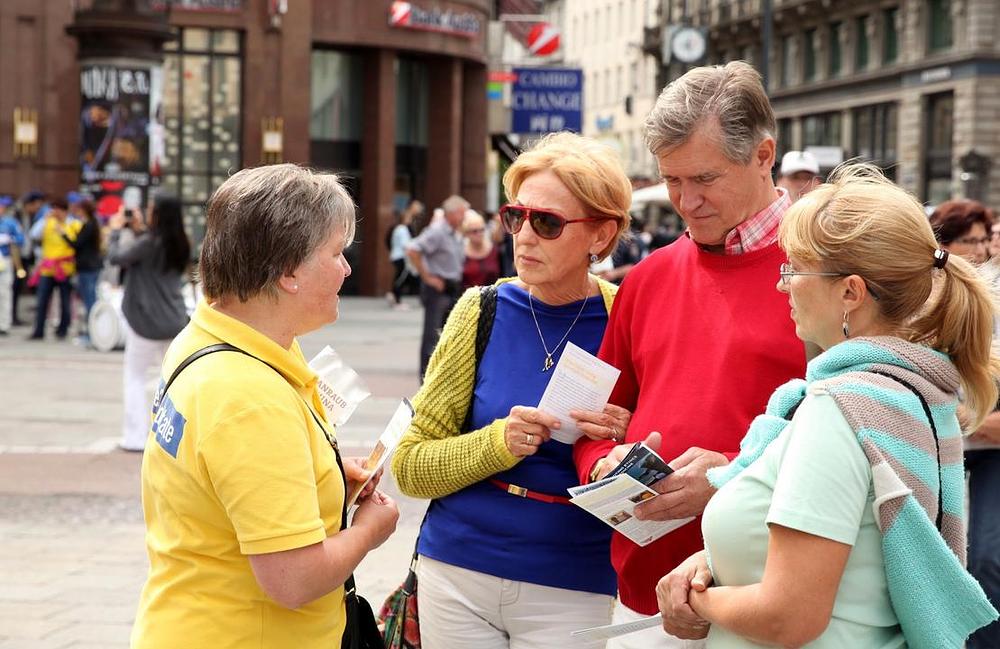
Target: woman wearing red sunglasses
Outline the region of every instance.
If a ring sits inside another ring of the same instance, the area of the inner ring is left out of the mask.
[[[567,643],[571,630],[608,623],[617,581],[609,559],[610,527],[567,502],[567,487],[578,485],[570,445],[549,438],[559,420],[535,408],[568,342],[596,355],[601,343],[616,287],[587,273],[591,263],[609,255],[628,226],[631,186],[617,157],[607,146],[571,133],[550,135],[517,159],[504,176],[504,189],[511,202],[500,210],[503,225],[513,235],[516,276],[498,281],[492,332],[477,366],[475,344],[481,301],[478,289],[469,289],[455,307],[429,364],[424,384],[414,400],[416,416],[392,464],[401,490],[412,497],[433,498],[418,541],[420,631],[423,647],[467,648],[550,647]],[[593,438],[621,439],[631,413],[610,405],[603,413],[579,413],[580,429]]]

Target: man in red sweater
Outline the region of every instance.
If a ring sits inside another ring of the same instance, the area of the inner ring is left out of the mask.
[[[635,443],[658,431],[661,453],[676,471],[655,486],[659,495],[636,508],[638,518],[664,520],[700,515],[714,491],[705,478],[706,469],[731,461],[753,417],[763,412],[772,390],[791,378],[805,376],[805,349],[795,334],[787,297],[776,290],[779,267],[787,259],[777,244],[777,225],[790,203],[787,193],[774,185],[770,172],[775,160],[775,118],[757,72],[744,62],[733,62],[723,66],[695,68],[664,88],[645,124],[645,136],[669,190],[671,202],[688,227],[685,236],[650,256],[633,269],[618,293],[599,356],[622,371],[610,401],[634,412],[623,444],[581,438],[573,451],[582,483],[603,477]],[[612,542],[612,561],[619,577],[619,599],[615,612],[616,623],[657,613],[656,582],[702,546],[700,518],[641,548],[616,532]],[[685,643],[656,628],[609,641],[608,649],[700,646],[703,641]],[[692,610],[691,626],[707,632]]]

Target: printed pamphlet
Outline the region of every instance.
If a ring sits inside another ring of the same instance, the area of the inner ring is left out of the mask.
[[[603,479],[590,484],[569,488],[571,502],[592,514],[640,546],[645,546],[668,533],[692,521],[695,517],[666,521],[640,520],[634,517],[635,506],[660,494],[651,487],[671,473],[672,469],[651,449],[643,443],[634,445],[626,457]]]
[[[392,455],[410,424],[414,415],[414,408],[407,398],[403,399],[366,460],[365,469],[371,472],[368,478],[362,483],[354,485],[348,496],[347,506],[350,507],[354,505],[359,495],[375,475],[387,462]]]
[[[582,434],[569,414],[571,410],[590,411],[602,411],[607,404],[614,386],[620,374],[620,370],[608,364],[568,341],[538,406],[539,409],[558,418],[562,428],[552,431],[551,439],[568,444],[573,444]]]

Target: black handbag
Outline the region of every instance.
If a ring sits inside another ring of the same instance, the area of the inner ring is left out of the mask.
[[[344,583],[346,618],[345,630],[342,638],[341,649],[385,649],[381,634],[376,624],[373,612],[368,602],[356,592],[355,581],[352,573]],[[197,350],[180,363],[166,382],[154,397],[153,410],[155,412],[167,390],[180,372],[197,359],[212,353],[227,351],[241,353],[256,359],[280,374],[278,370],[265,361],[237,347],[227,343],[220,343]],[[336,461],[345,485],[345,497],[342,505],[341,532],[347,528],[347,488],[346,475],[336,440],[329,434],[316,413],[307,403],[307,408],[334,451]]]

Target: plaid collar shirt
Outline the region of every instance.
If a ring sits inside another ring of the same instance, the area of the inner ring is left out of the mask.
[[[727,234],[725,241],[724,255],[739,255],[759,250],[771,245],[777,240],[778,228],[783,215],[792,204],[786,189],[776,187],[779,197],[766,208],[748,218]]]

